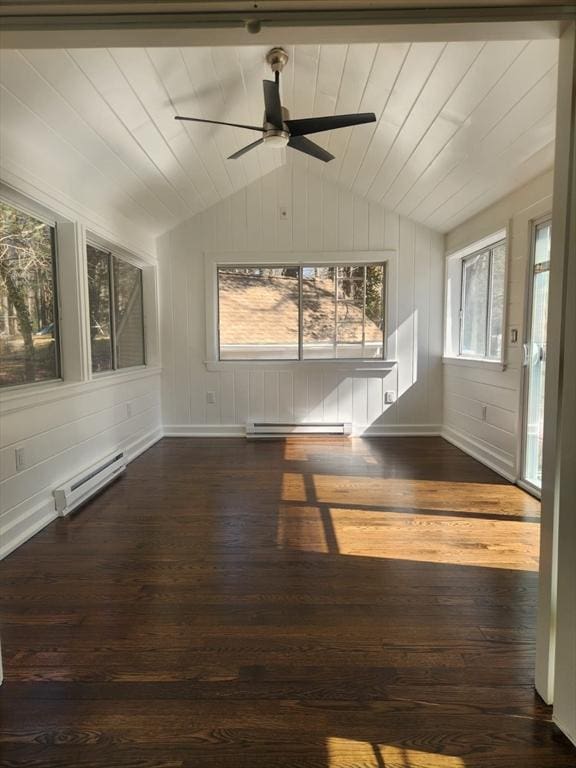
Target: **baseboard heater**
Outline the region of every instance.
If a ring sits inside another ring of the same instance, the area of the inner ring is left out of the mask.
[[[287,423],[246,423],[246,438],[250,440],[259,439],[277,439],[285,437],[304,435],[350,435],[352,431],[352,423],[335,422],[331,423],[325,422]]]
[[[105,458],[101,462],[69,480],[66,484],[57,488],[53,492],[56,510],[60,516],[65,516],[80,506],[123,473],[126,468],[124,452],[119,452]]]

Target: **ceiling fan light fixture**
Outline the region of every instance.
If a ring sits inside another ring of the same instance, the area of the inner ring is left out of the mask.
[[[288,144],[290,136],[288,132],[284,131],[271,131],[264,135],[263,139],[265,146],[274,149],[281,149],[285,148]]]

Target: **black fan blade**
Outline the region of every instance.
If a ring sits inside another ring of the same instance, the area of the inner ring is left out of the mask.
[[[259,126],[248,125],[225,122],[219,121],[188,117],[179,116],[175,116],[175,120],[196,122],[203,123],[228,126],[252,130],[262,132],[264,131],[263,127]]]
[[[374,113],[358,113],[360,114],[337,115],[324,117],[287,120],[286,123],[289,128],[291,136],[299,136],[367,123],[375,122],[376,118]]]
[[[254,142],[242,148],[227,158],[230,159],[237,159],[257,146],[263,143],[263,139],[259,139]]]
[[[266,121],[275,127],[281,129],[283,124],[283,119],[278,82],[268,80],[264,80],[263,83]]]
[[[329,162],[330,160],[335,159],[333,155],[317,144],[309,140],[303,136],[292,136],[288,142],[288,146],[325,162]]]

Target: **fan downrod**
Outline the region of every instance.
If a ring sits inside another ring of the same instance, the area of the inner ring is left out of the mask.
[[[267,53],[266,58],[267,63],[269,64],[273,72],[281,73],[289,58],[288,54],[282,47],[274,47]]]

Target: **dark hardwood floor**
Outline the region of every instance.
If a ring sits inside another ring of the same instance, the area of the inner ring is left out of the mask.
[[[0,606],[6,683],[0,688],[1,766],[135,768],[563,768],[576,765],[576,752],[551,723],[551,714],[533,692],[539,504],[439,438],[352,439],[306,438],[280,442],[166,439],[130,465],[126,475],[72,518],[56,521],[0,564]]]

